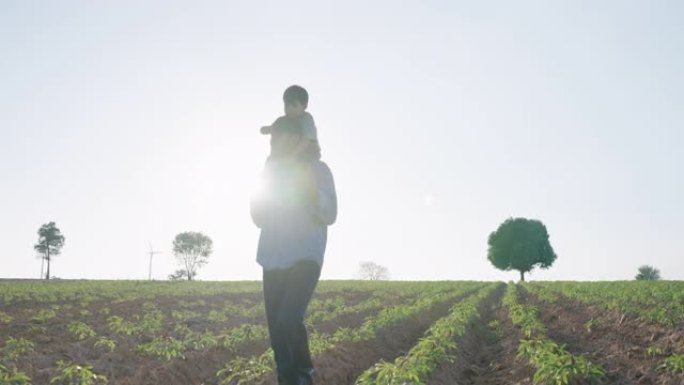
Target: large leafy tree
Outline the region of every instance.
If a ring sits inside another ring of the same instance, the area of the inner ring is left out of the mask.
[[[638,273],[635,277],[636,280],[660,280],[660,270],[648,265],[644,265],[638,268]]]
[[[173,252],[177,259],[184,269],[188,280],[192,280],[196,276],[198,268],[206,264],[209,256],[212,252],[212,240],[207,236],[199,232],[185,232],[177,235],[173,242]]]
[[[38,231],[39,238],[38,243],[34,245],[34,250],[39,253],[43,262],[47,262],[47,272],[44,279],[50,280],[50,264],[52,257],[60,254],[66,238],[61,233],[61,232],[54,222],[50,222],[42,225]],[[42,276],[42,266],[41,268],[41,278]]]
[[[497,229],[489,235],[488,244],[488,259],[497,269],[508,271],[517,269],[520,273],[520,280],[524,282],[524,275],[536,267],[545,269],[551,266],[557,257],[549,241],[549,236],[545,226],[540,220],[521,218],[508,218]]]

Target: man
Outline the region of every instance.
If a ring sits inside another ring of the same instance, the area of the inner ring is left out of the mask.
[[[337,201],[333,177],[327,165],[320,160],[320,149],[317,142],[309,140],[304,134],[301,120],[285,116],[277,119],[267,134],[271,134],[271,153],[266,162],[261,191],[252,199],[250,210],[253,221],[261,229],[256,260],[263,267],[263,285],[265,305],[271,345],[274,351],[279,385],[313,385],[312,375],[314,370],[309,350],[307,332],[304,322],[304,314],[319,279],[327,241],[327,227],[333,224],[337,215]]]

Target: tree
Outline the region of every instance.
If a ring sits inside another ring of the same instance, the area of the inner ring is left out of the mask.
[[[545,269],[551,266],[557,257],[549,242],[549,236],[546,228],[542,222],[538,220],[522,218],[508,218],[497,229],[489,235],[488,244],[488,259],[497,269],[508,271],[517,269],[520,273],[520,280],[524,282],[524,274],[537,266]]]
[[[183,265],[187,279],[191,280],[196,276],[198,268],[206,264],[209,256],[212,252],[212,240],[207,236],[199,232],[185,232],[177,235],[173,242],[173,252],[180,264]]]
[[[361,279],[374,280],[384,280],[389,279],[389,272],[388,268],[377,264],[372,262],[361,262],[359,268],[359,274]]]
[[[168,279],[170,280],[177,281],[186,279],[187,275],[187,271],[183,269],[179,269],[174,272],[175,273],[169,274]]]
[[[55,222],[50,222],[42,225],[38,231],[39,238],[38,243],[34,245],[34,250],[39,253],[43,262],[47,261],[47,273],[45,277],[46,281],[50,279],[50,264],[52,257],[60,254],[66,238],[62,235],[60,230],[56,227]],[[42,265],[41,267],[41,279],[42,277]]]
[[[636,280],[660,280],[660,270],[648,265],[644,265],[638,268],[638,273],[635,277]]]

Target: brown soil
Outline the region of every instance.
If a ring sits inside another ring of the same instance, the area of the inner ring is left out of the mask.
[[[665,354],[684,351],[684,333],[676,328],[667,328],[638,321],[633,317],[627,317],[595,307],[588,306],[577,301],[563,297],[556,303],[548,303],[540,300],[532,294],[526,294],[527,302],[539,306],[541,318],[548,328],[548,336],[557,342],[567,344],[568,350],[575,354],[585,354],[594,362],[601,364],[607,372],[607,378],[601,383],[614,385],[633,384],[666,385],[684,385],[684,374],[675,375],[656,369],[662,356],[655,360],[648,356],[647,351],[648,346],[661,347]],[[586,323],[592,319],[599,322],[591,330],[587,330]]]
[[[111,333],[106,323],[107,316],[116,315],[131,321],[133,314],[142,315],[144,302],[154,303],[165,315],[163,331],[157,334],[181,338],[172,328],[181,321],[171,318],[171,310],[191,310],[201,313],[200,317],[184,321],[192,331],[199,332],[210,331],[217,335],[220,331],[247,323],[266,325],[263,314],[253,317],[230,316],[224,323],[209,322],[205,317],[210,310],[217,310],[228,304],[251,306],[262,300],[262,293],[245,292],[206,296],[168,296],[115,303],[110,302],[94,301],[86,308],[93,314],[83,318],[78,312],[82,309],[78,302],[73,303],[74,309],[57,311],[58,316],[42,324],[17,315],[24,313],[21,308],[14,308],[15,313],[2,309],[15,318],[13,322],[0,328],[0,348],[9,337],[28,339],[36,344],[34,352],[18,360],[18,369],[31,377],[34,384],[48,384],[51,377],[55,375],[58,359],[93,366],[93,372],[107,376],[109,385],[151,385],[160,384],[169,385],[208,384],[216,383],[215,373],[236,356],[248,356],[264,352],[268,346],[267,341],[253,342],[241,347],[235,352],[229,352],[219,348],[213,348],[202,351],[185,352],[185,359],[173,359],[169,361],[141,355],[134,350],[137,343],[150,341],[152,336],[128,337]],[[111,353],[102,347],[94,347],[95,338],[76,342],[68,331],[68,323],[78,319],[93,327],[97,335],[115,339],[118,347]],[[337,296],[344,296],[346,305],[353,306],[368,298],[373,293],[360,291],[315,293],[313,298],[323,300]],[[320,325],[323,329],[358,326],[361,321],[356,313],[338,319],[325,322]],[[206,303],[202,306],[178,307],[178,300],[195,301],[202,300]],[[97,312],[106,306],[111,309],[110,315],[102,315]],[[30,330],[33,325],[45,327],[45,333]],[[41,308],[33,302],[32,307]]]
[[[465,335],[456,341],[458,346],[453,363],[446,362],[437,367],[428,381],[429,385],[469,385],[532,384],[531,379],[534,373],[534,369],[524,362],[516,360],[518,342],[523,336],[519,329],[509,320],[507,308],[500,302],[505,287],[496,291],[493,295],[481,302],[479,306],[480,318],[469,325]],[[497,322],[496,326],[490,326],[492,321]]]

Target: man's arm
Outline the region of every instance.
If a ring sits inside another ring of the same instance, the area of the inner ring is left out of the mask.
[[[263,173],[262,171],[260,184],[258,190],[250,200],[250,214],[253,221],[257,227],[262,228],[267,223],[269,214],[272,212],[273,206],[271,190],[271,175],[272,173],[271,168],[272,166],[270,157],[266,162]]]
[[[333,176],[328,166],[323,162],[318,161],[313,163],[312,170],[314,180],[318,194],[318,198],[313,208],[313,214],[315,218],[323,224],[328,226],[333,224],[336,220],[337,214],[337,202],[336,191]]]

